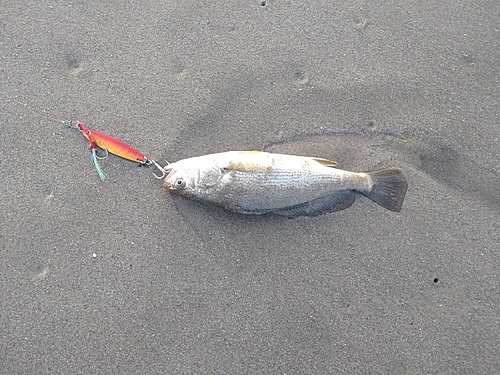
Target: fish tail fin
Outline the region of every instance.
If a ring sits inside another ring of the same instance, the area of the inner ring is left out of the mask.
[[[400,212],[407,189],[407,183],[405,178],[399,169],[386,169],[367,173],[370,177],[372,181],[372,186],[370,190],[361,193],[387,209],[396,212]]]

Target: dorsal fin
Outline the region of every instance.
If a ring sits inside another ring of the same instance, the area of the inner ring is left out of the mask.
[[[250,151],[238,151],[238,154],[257,154],[262,153],[262,151],[252,150]]]
[[[338,163],[337,162],[322,158],[320,158],[312,157],[311,159],[325,166],[330,167],[334,167],[338,165]]]

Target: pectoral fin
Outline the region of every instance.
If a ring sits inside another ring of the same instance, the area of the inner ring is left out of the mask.
[[[325,166],[330,167],[334,167],[338,165],[338,163],[334,161],[329,160],[321,158],[317,158],[313,157],[311,159]]]
[[[355,200],[355,193],[350,191],[343,191],[330,196],[316,199],[312,201],[289,207],[273,211],[273,213],[291,218],[295,218],[301,216],[318,216],[323,214],[342,210],[347,208],[352,205]]]

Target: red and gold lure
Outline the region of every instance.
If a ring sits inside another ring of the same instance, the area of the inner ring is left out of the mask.
[[[105,181],[106,177],[102,171],[97,161],[98,157],[96,151],[98,147],[105,150],[107,155],[108,152],[131,161],[137,162],[143,165],[148,165],[155,164],[162,172],[162,176],[154,175],[159,179],[164,177],[165,173],[163,168],[153,160],[148,159],[146,156],[122,141],[110,136],[85,127],[82,123],[78,122],[77,126],[87,140],[89,140],[94,163],[101,179]]]

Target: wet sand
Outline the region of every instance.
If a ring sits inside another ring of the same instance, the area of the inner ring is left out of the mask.
[[[466,2],[430,1],[404,5],[316,2],[246,1],[198,3],[153,1],[139,3],[96,5],[86,2],[14,2],[3,6],[0,41],[1,157],[0,304],[0,372],[7,374],[60,373],[201,373],[324,374],[328,373],[491,374],[500,372],[499,254],[500,246],[500,157],[498,116],[500,109],[500,5],[495,1]],[[125,141],[159,162],[230,150],[260,150],[322,157],[338,161],[343,169],[360,171],[399,166],[410,184],[402,211],[397,215],[360,196],[350,209],[314,218],[287,219],[279,216],[242,216],[170,195],[148,169],[111,155],[100,163],[109,180],[101,183],[92,163],[88,141],[75,129],[76,121]]]

